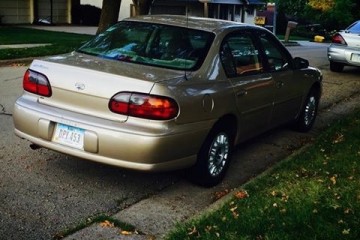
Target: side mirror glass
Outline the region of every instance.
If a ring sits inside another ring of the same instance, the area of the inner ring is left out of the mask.
[[[309,66],[309,61],[305,59],[299,57],[295,57],[297,58],[294,58],[294,63],[295,69],[299,69],[308,68]]]

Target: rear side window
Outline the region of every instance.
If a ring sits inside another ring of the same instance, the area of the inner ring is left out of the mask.
[[[266,63],[268,67],[271,72],[280,71],[289,69],[291,62],[289,57],[285,50],[283,49],[276,39],[269,34],[265,33],[261,33],[259,37],[265,52],[266,58]]]
[[[359,21],[357,22],[356,22],[349,26],[346,30],[351,33],[360,33],[360,21]]]
[[[227,75],[227,76],[231,77],[256,74],[262,72],[263,68],[261,62],[258,49],[254,43],[251,33],[244,32],[238,31],[240,32],[231,33],[223,42],[220,51],[220,55],[221,61]]]

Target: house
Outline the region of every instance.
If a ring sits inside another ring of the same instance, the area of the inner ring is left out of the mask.
[[[170,1],[166,0],[154,0],[151,9],[151,14],[173,14],[184,15],[213,18],[248,23],[254,24],[254,19],[258,10],[264,7],[266,3],[260,0],[174,0]]]
[[[80,0],[0,0],[0,23],[5,24],[30,24],[38,21],[42,21],[45,23],[71,23],[71,10],[75,4],[80,4]]]
[[[258,10],[266,4],[260,0],[170,0],[153,0],[152,3],[150,14],[175,14],[223,19],[228,20],[249,23],[254,23],[254,19]],[[72,10],[77,8],[81,5],[81,0],[0,0],[0,24],[27,24],[38,23],[63,24],[70,24],[75,23],[78,16],[74,14]],[[134,5],[132,0],[122,0],[120,11],[119,20],[134,14]],[[97,0],[96,3],[99,4],[103,0]]]
[[[27,0],[0,0],[0,24],[31,24],[40,22],[44,23],[59,24],[69,24],[78,23],[78,16],[76,12],[74,14],[73,10],[79,9],[80,4],[90,4],[95,6],[101,8],[102,4],[102,0]],[[119,20],[130,16],[131,8],[133,5],[133,0],[122,0],[119,16]]]

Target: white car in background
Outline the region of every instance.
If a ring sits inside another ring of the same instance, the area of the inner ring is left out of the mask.
[[[360,20],[350,25],[348,28],[335,34],[332,39],[332,44],[328,48],[328,58],[330,62],[330,70],[334,72],[340,72],[344,70],[344,66],[355,66],[360,67]]]

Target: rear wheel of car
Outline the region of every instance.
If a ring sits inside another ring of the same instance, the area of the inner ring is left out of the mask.
[[[319,101],[319,97],[320,99],[319,93],[316,89],[312,89],[309,93],[306,99],[303,107],[300,113],[300,114],[296,120],[294,125],[295,129],[301,132],[305,132],[309,131],[312,127],[315,121],[318,109]]]
[[[336,62],[330,61],[330,70],[334,72],[342,72],[344,68],[344,64]]]
[[[232,153],[233,141],[233,135],[230,129],[224,123],[219,125],[215,126],[206,139],[201,148],[198,154],[197,162],[190,170],[190,175],[191,181],[199,185],[209,187],[214,186],[221,182],[225,175],[230,163]]]

